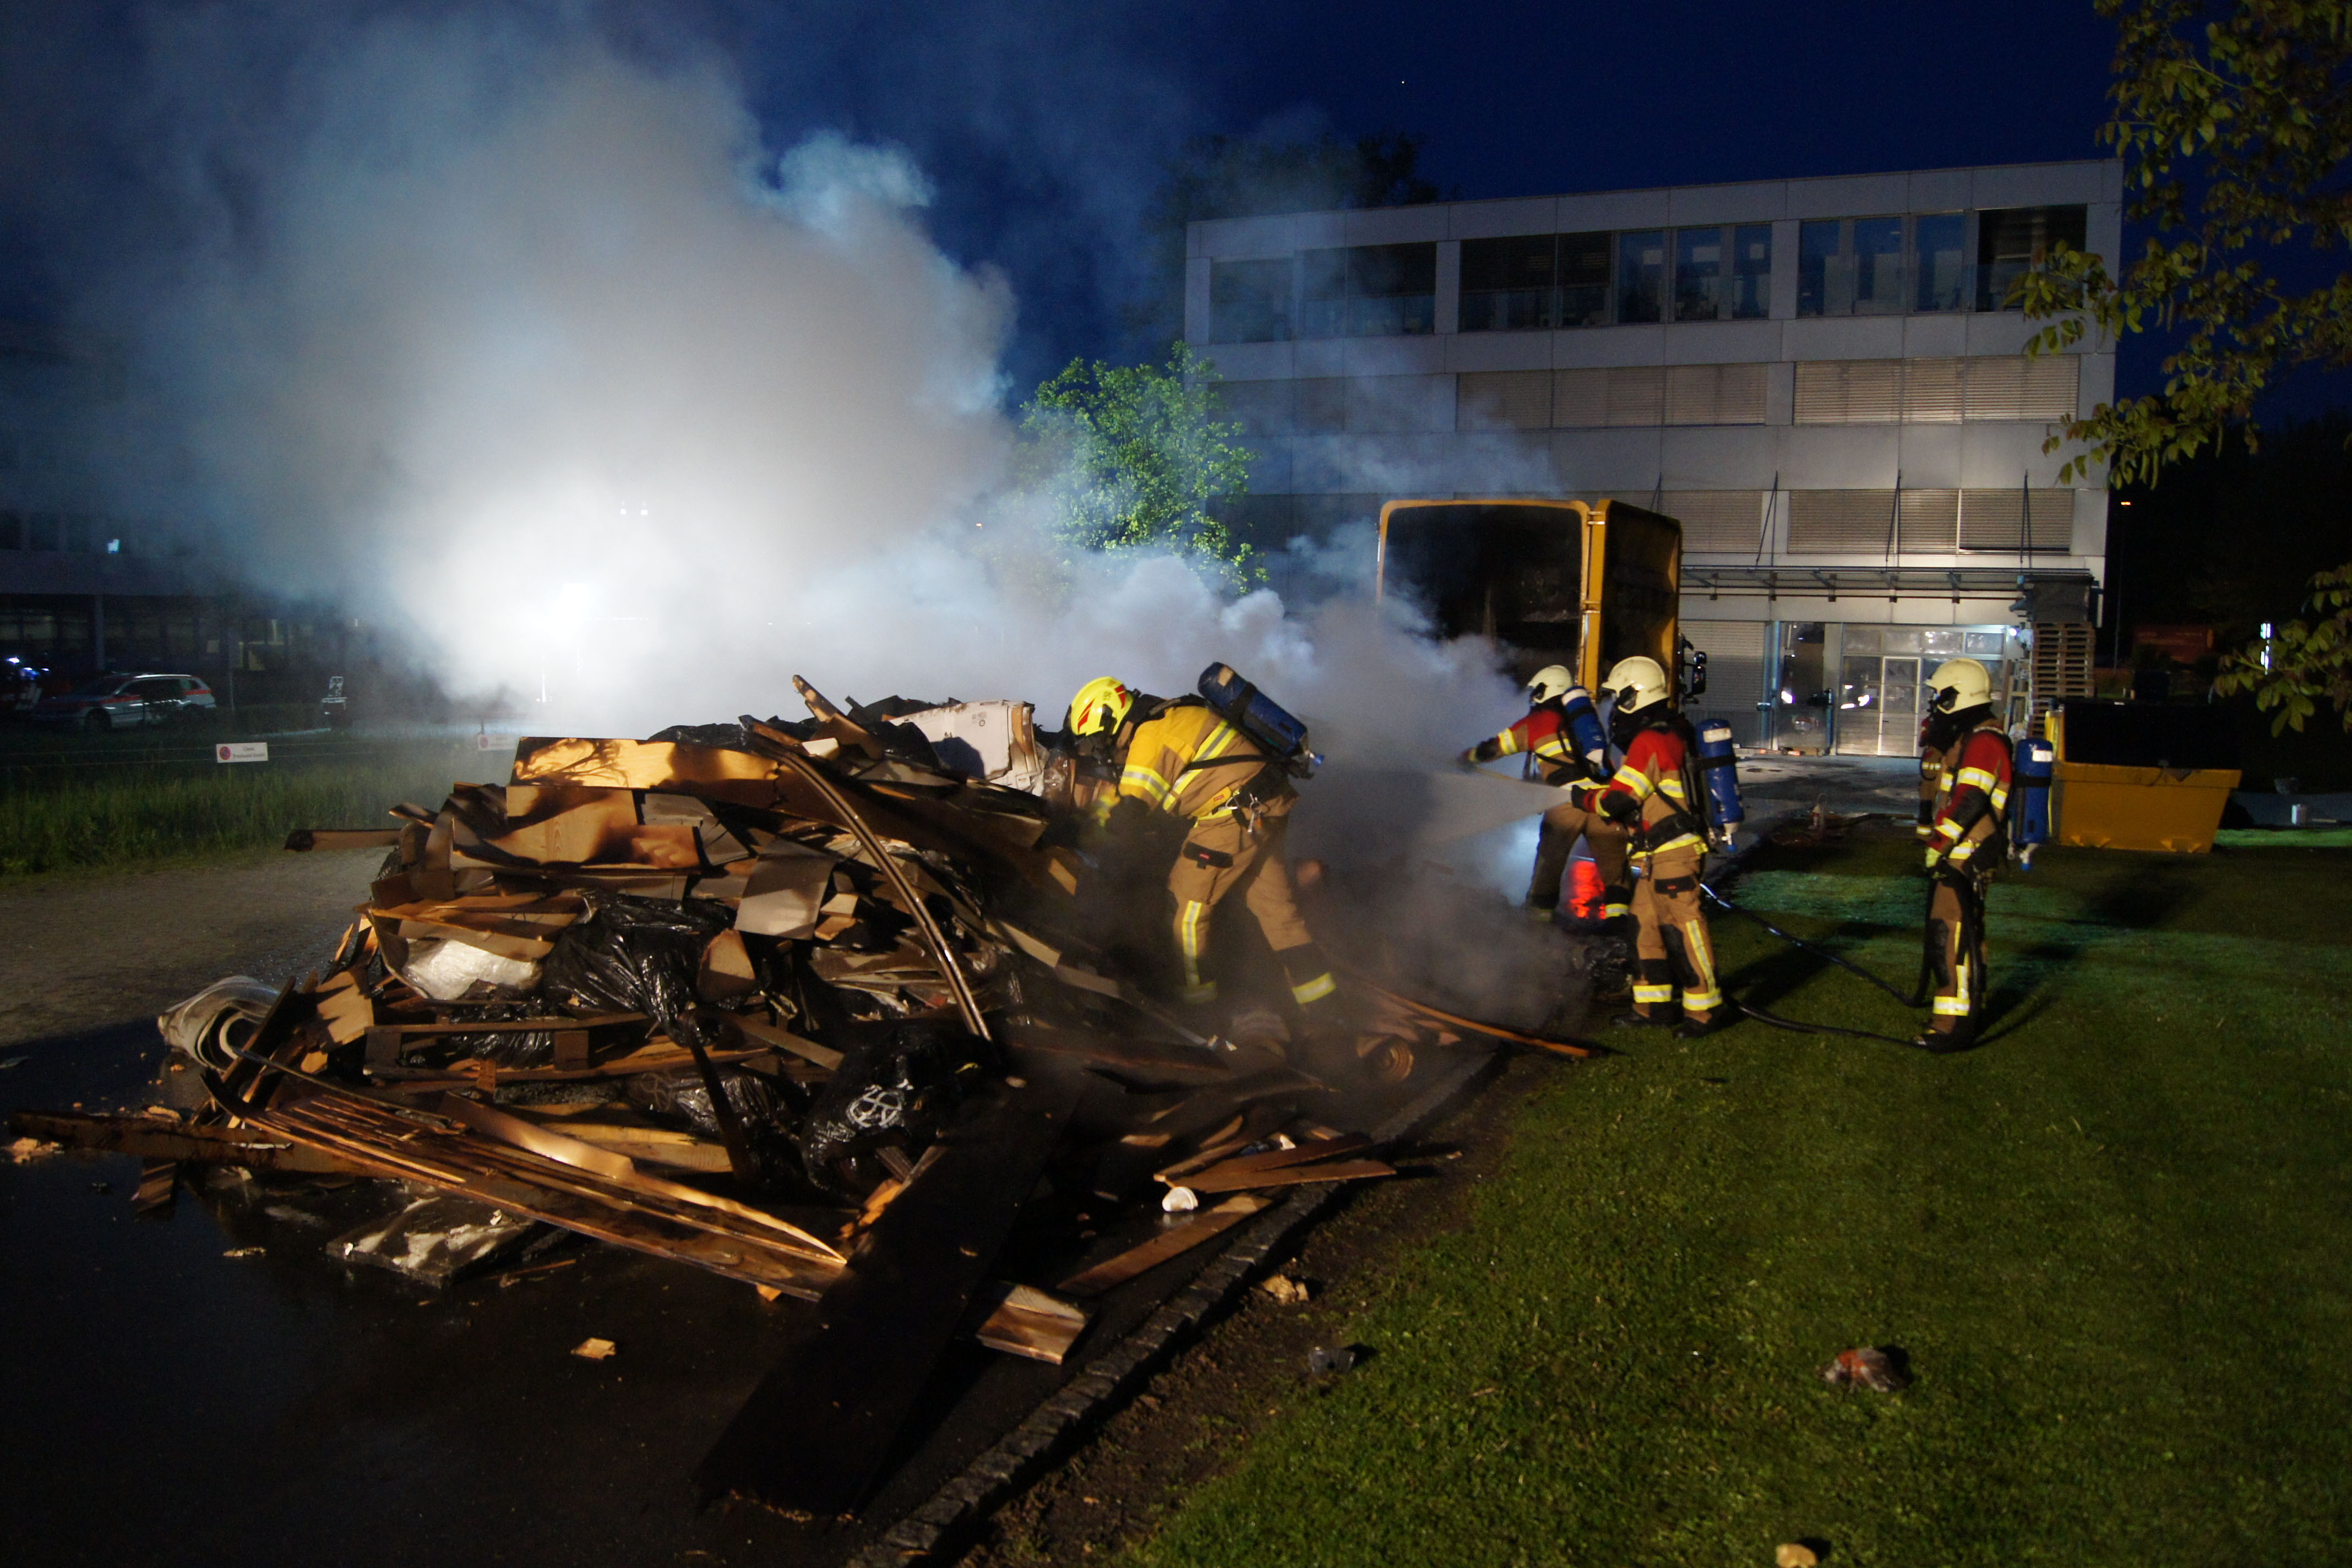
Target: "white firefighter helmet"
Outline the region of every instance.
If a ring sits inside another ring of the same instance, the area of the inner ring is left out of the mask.
[[[1937,668],[1929,679],[1932,694],[1931,706],[1936,712],[1950,713],[1987,705],[1991,700],[1990,675],[1985,667],[1977,660],[1966,658],[1948,660]]]
[[[1643,656],[1633,656],[1619,660],[1605,677],[1604,687],[1614,700],[1616,712],[1627,713],[1637,711],[1666,700],[1668,692],[1664,673],[1657,661]]]
[[[1567,666],[1555,664],[1544,668],[1538,671],[1528,683],[1528,689],[1531,704],[1539,704],[1559,699],[1576,687],[1575,678]]]

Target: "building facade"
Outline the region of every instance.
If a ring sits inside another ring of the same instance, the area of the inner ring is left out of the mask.
[[[2115,353],[2100,341],[2038,359],[2024,353],[2036,327],[2005,304],[2013,282],[2059,242],[2116,258],[2121,247],[2121,165],[2087,161],[1200,221],[1188,231],[1186,336],[1216,364],[1260,463],[1233,520],[1261,542],[1322,533],[1402,498],[1610,497],[1674,514],[1685,524],[1684,632],[1711,660],[1701,712],[1730,721],[1742,742],[1876,755],[1912,752],[1925,675],[1942,658],[1967,653],[1991,666],[2017,712],[2087,686],[2091,625],[2105,552],[2107,500],[2101,474],[2059,482],[2071,452],[2042,450],[2058,422],[2113,398]]]

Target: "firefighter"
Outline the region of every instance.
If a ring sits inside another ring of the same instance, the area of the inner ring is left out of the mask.
[[[1624,759],[1597,803],[1601,815],[1632,830],[1632,858],[1639,875],[1631,900],[1636,927],[1633,1009],[1615,1021],[1622,1026],[1673,1026],[1678,1037],[1694,1038],[1713,1032],[1726,1022],[1711,940],[1699,893],[1699,873],[1706,845],[1704,826],[1694,814],[1696,741],[1689,725],[1669,703],[1666,677],[1656,660],[1638,656],[1621,659],[1605,679],[1605,695],[1613,699],[1611,736]]]
[[[1915,1047],[1938,1053],[1958,1051],[1973,1043],[1981,1017],[1987,984],[1983,921],[1985,895],[1993,871],[2008,851],[2008,805],[2012,778],[2012,747],[1993,711],[1989,671],[1976,660],[1960,658],[1942,663],[1930,677],[1930,713],[1923,727],[1921,806],[1918,832],[1925,844],[1925,868],[1934,882],[1926,938],[1936,982],[1932,1025],[1912,1040]]]
[[[1470,767],[1524,752],[1535,761],[1544,783],[1564,789],[1568,797],[1544,814],[1526,907],[1531,917],[1549,921],[1558,906],[1563,876],[1578,837],[1585,838],[1604,887],[1602,918],[1612,922],[1630,916],[1629,831],[1597,813],[1593,801],[1608,779],[1606,749],[1579,752],[1565,710],[1572,699],[1587,699],[1567,667],[1555,664],[1539,670],[1528,684],[1530,711],[1497,734],[1465,751],[1458,760]]]
[[[1067,727],[1080,743],[1097,737],[1119,769],[1116,789],[1103,792],[1092,805],[1097,826],[1107,829],[1119,806],[1163,813],[1190,825],[1168,881],[1184,1002],[1202,1006],[1216,1001],[1217,984],[1202,972],[1214,910],[1237,890],[1286,971],[1293,1000],[1314,1019],[1337,991],[1333,975],[1297,908],[1284,850],[1287,817],[1297,797],[1279,763],[1200,699],[1145,700],[1113,678],[1089,681],[1072,700]]]

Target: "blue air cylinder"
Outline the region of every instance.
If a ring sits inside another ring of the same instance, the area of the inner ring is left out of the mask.
[[[1719,721],[1709,721],[1697,727],[1699,765],[1708,828],[1727,834],[1745,819],[1745,811],[1738,789],[1732,732],[1728,725]]]
[[[1607,731],[1588,692],[1580,687],[1573,687],[1562,698],[1563,718],[1577,755],[1585,761],[1590,776],[1597,783],[1608,777],[1607,756],[1609,744]]]
[[[2021,863],[2030,868],[2032,849],[2052,841],[2051,794],[2054,771],[2054,748],[2048,741],[2027,739],[2017,743],[2014,754],[2014,790],[2010,833],[2011,843],[2019,850]]]
[[[1198,684],[1199,694],[1221,715],[1282,763],[1287,772],[1301,778],[1310,777],[1322,759],[1308,749],[1308,727],[1266,697],[1227,665],[1219,662],[1204,668]]]

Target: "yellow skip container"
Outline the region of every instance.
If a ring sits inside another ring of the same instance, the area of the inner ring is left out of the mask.
[[[2056,752],[2052,805],[2056,841],[2072,846],[2184,853],[2210,853],[2231,793],[2242,782],[2241,770],[2122,765],[2067,761],[2063,712],[2051,713],[2047,731]]]

